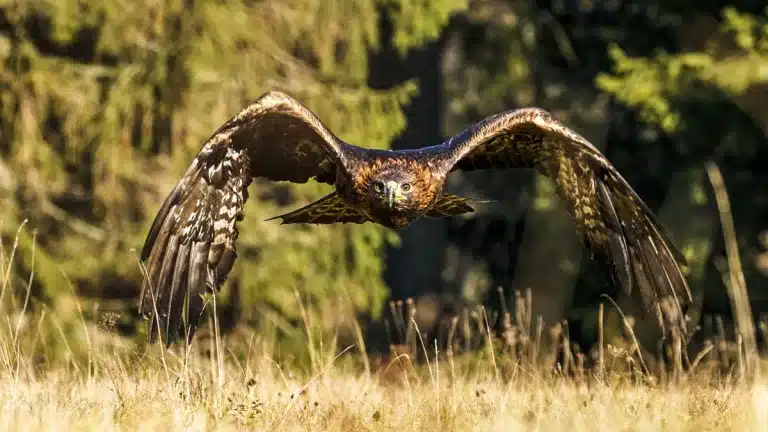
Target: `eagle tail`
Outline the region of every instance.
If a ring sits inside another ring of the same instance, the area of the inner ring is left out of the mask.
[[[229,155],[211,168],[196,160],[165,200],[152,225],[142,251],[141,260],[146,263],[146,272],[139,303],[139,312],[150,318],[149,337],[150,343],[155,342],[160,334],[167,345],[183,334],[191,341],[205,306],[204,294],[217,290],[226,279],[236,259],[235,243],[238,233],[236,223],[243,218],[243,206],[247,198],[247,189],[250,179],[245,170],[237,170],[240,160]],[[224,170],[229,173],[218,173],[217,170]]]
[[[663,331],[674,326],[685,333],[687,308],[692,302],[691,294],[681,267],[686,265],[684,256],[674,245],[669,234],[626,182],[620,178],[596,179],[595,189],[599,213],[605,230],[601,232],[586,230],[585,236],[595,259],[601,269],[615,285],[622,287],[628,293],[636,286],[646,309],[653,309]]]
[[[473,201],[471,199],[454,195],[444,195],[441,199],[437,201],[433,207],[426,213],[426,217],[432,217],[436,218],[445,217],[457,216],[462,214],[474,212],[474,208],[469,203]]]
[[[281,224],[297,224],[301,223],[318,224],[349,223],[356,223],[360,224],[370,220],[367,216],[346,205],[335,191],[318,200],[308,205],[294,211],[267,219],[267,221],[282,218]]]

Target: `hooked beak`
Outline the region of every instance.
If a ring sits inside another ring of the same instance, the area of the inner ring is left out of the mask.
[[[389,182],[385,184],[385,189],[386,203],[390,209],[394,207],[395,203],[400,200],[401,197],[399,193],[399,185],[395,182]]]

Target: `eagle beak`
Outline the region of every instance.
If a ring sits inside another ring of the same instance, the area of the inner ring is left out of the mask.
[[[399,194],[399,185],[395,182],[387,182],[385,186],[386,197],[386,201],[389,208],[393,208],[395,203],[401,198]]]

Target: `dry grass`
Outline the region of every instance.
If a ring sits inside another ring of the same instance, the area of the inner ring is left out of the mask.
[[[503,336],[485,339],[486,350],[476,349],[458,355],[422,340],[413,320],[406,330],[417,343],[416,351],[404,349],[406,353],[367,361],[356,347],[339,347],[335,338],[324,340],[306,326],[307,345],[312,352],[309,363],[281,357],[274,341],[238,330],[226,338],[210,337],[216,334],[213,324],[200,333],[191,347],[175,346],[167,351],[156,345],[146,349],[112,332],[109,315],[98,325],[83,319],[77,327],[64,332],[52,312],[35,318],[23,314],[7,315],[7,325],[0,326],[0,430],[328,430],[335,431],[358,430],[585,430],[761,430],[768,421],[768,382],[750,382],[738,373],[719,373],[717,355],[707,355],[695,370],[679,377],[655,380],[640,370],[633,351],[607,344],[603,354],[605,370],[583,368],[583,357],[569,354],[571,367],[552,367],[552,355],[536,354],[538,337],[529,338],[529,332],[508,322]],[[50,356],[49,346],[58,340],[62,354]],[[530,322],[523,313],[518,313],[517,321]],[[474,321],[488,322],[484,315]]]
[[[432,375],[419,373],[408,375],[386,373],[369,375],[331,364],[314,376],[294,376],[263,357],[246,366],[233,360],[224,362],[222,386],[219,390],[216,375],[207,366],[206,358],[193,356],[185,373],[181,359],[170,356],[168,376],[156,355],[126,363],[126,358],[97,356],[91,373],[61,365],[39,375],[5,371],[0,378],[0,429],[5,430],[180,430],[484,430],[762,430],[768,420],[768,382],[749,385],[717,380],[700,382],[694,379],[673,385],[653,387],[622,380],[606,383],[559,378],[522,370],[513,379],[500,383],[489,373],[452,377],[447,366],[433,364]]]
[[[110,331],[109,321],[98,326],[85,320],[73,332],[45,331],[44,321],[57,322],[50,315],[37,320],[8,318],[7,330],[0,329],[0,430],[328,430],[335,431],[358,430],[572,430],[763,430],[768,418],[768,382],[746,380],[737,371],[722,373],[717,355],[707,355],[695,370],[678,377],[657,380],[641,371],[632,351],[606,344],[604,355],[605,370],[586,368],[570,354],[571,367],[559,368],[551,363],[553,355],[536,355],[537,346],[527,342],[526,331],[516,329],[515,346],[506,346],[503,337],[485,339],[486,348],[457,355],[422,340],[415,322],[406,329],[417,342],[416,350],[368,362],[356,347],[339,347],[335,338],[323,341],[309,325],[305,327],[310,363],[279,357],[274,342],[239,330],[226,338],[217,338],[213,323],[200,333],[191,347],[175,346],[170,349],[138,346]],[[46,345],[59,338],[67,355],[46,358]]]

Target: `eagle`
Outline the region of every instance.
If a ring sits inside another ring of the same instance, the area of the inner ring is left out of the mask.
[[[574,220],[582,240],[609,283],[630,293],[635,286],[647,311],[654,311],[660,325],[685,329],[685,313],[692,300],[682,269],[687,263],[661,223],[612,164],[591,143],[540,108],[522,108],[498,113],[475,123],[439,145],[403,150],[368,149],[350,144],[337,137],[309,109],[285,93],[270,90],[214,131],[163,203],[150,228],[140,256],[145,275],[139,302],[140,312],[150,320],[149,341],[154,342],[160,334],[167,345],[184,334],[190,343],[205,305],[207,294],[218,292],[230,272],[237,257],[235,244],[248,195],[248,188],[254,178],[301,183],[311,180],[334,186],[334,191],[303,208],[272,218],[288,224],[376,223],[391,229],[402,229],[421,217],[451,217],[473,212],[472,200],[444,192],[445,179],[453,172],[493,169],[531,168],[553,180],[557,193]]]

